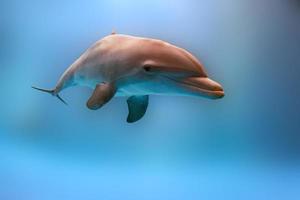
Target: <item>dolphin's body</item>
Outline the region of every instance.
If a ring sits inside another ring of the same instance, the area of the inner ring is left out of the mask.
[[[142,118],[146,111],[148,104],[148,95],[168,95],[201,96],[215,99],[223,97],[224,93],[221,85],[214,81],[209,79],[202,65],[194,56],[185,50],[160,40],[144,38],[118,34],[111,34],[98,41],[85,52],[63,73],[56,86],[53,90],[49,90],[33,87],[35,89],[50,93],[66,103],[57,95],[65,88],[78,85],[87,86],[95,90],[87,102],[87,107],[94,110],[99,108],[109,101],[113,96],[125,96],[129,97],[127,101],[129,110],[127,122],[134,122]]]

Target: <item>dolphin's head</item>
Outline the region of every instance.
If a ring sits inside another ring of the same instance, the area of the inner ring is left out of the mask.
[[[215,81],[209,78],[204,72],[199,74],[195,74],[183,68],[183,69],[174,68],[173,66],[167,66],[161,67],[154,65],[146,65],[143,67],[144,73],[144,78],[147,77],[145,87],[146,90],[151,90],[148,92],[171,94],[187,96],[199,96],[214,99],[222,98],[224,95],[224,91],[221,85]]]
[[[145,59],[140,66],[135,75],[137,82],[137,91],[144,91],[149,94],[168,94],[172,95],[195,96],[199,96],[214,99],[222,98],[224,95],[224,91],[221,85],[215,81],[209,78],[202,64],[191,54],[183,49],[167,44],[163,44],[150,54],[146,54]],[[155,50],[155,47],[151,48]]]
[[[178,88],[177,91],[182,94],[184,95],[195,96],[199,96],[214,99],[222,98],[224,95],[224,91],[221,85],[207,77],[200,77],[202,76],[196,77],[175,78],[172,77],[172,76],[168,76],[165,78],[170,80],[169,84],[176,86]]]

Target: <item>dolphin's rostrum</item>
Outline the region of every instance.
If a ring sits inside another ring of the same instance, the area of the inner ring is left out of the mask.
[[[129,97],[127,100],[129,112],[127,122],[135,122],[143,117],[147,108],[149,99],[149,95],[169,95],[200,96],[214,99],[224,97],[224,92],[220,84],[208,78],[207,74],[202,65],[192,54],[185,50],[163,41],[159,40],[119,34],[114,33],[105,37],[98,41],[83,53],[62,75],[54,89],[50,90],[33,87],[35,89],[49,93],[59,98],[62,102],[66,103],[58,94],[64,89],[75,85],[87,86],[95,90],[87,102],[87,108],[94,110],[98,109],[115,96],[124,96]]]

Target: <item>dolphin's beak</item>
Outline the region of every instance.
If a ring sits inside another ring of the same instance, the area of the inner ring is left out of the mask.
[[[207,77],[189,77],[180,81],[181,84],[189,90],[194,93],[195,92],[213,99],[222,98],[224,95],[224,91],[221,85]]]

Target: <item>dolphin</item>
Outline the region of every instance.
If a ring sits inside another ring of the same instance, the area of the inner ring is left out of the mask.
[[[115,96],[123,96],[128,97],[127,101],[129,113],[126,119],[128,123],[136,122],[143,117],[148,107],[149,95],[171,95],[184,96],[205,97],[213,99],[221,98],[225,95],[221,85],[209,78],[202,64],[190,53],[182,48],[176,46],[161,40],[114,33],[111,34],[99,40],[89,48],[72,64],[67,69],[62,75],[58,81],[54,89],[49,90],[32,86],[32,88],[45,92],[57,97],[64,103],[67,104],[58,94],[63,90],[72,86],[87,86],[94,90],[86,104],[89,109],[96,110],[100,108]]]

